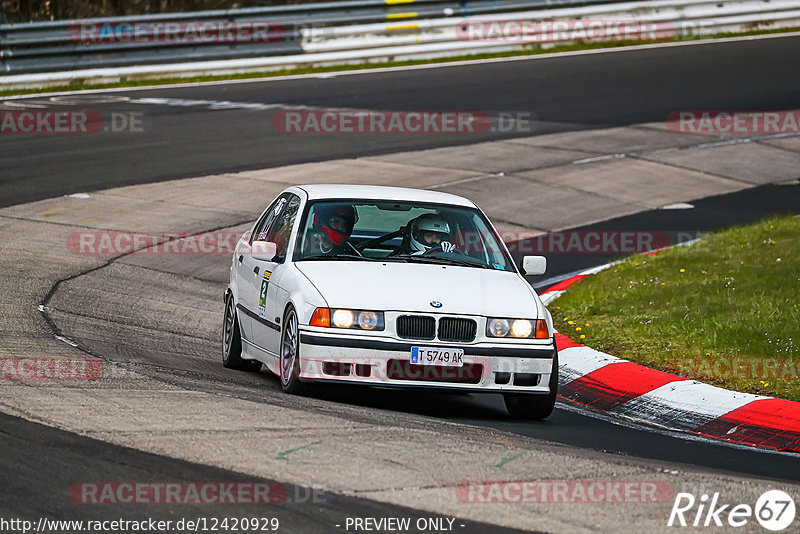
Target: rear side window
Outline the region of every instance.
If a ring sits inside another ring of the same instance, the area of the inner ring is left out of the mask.
[[[289,194],[285,194],[278,197],[262,215],[255,227],[253,233],[250,237],[250,243],[257,240],[262,241],[266,241],[267,231],[269,227],[280,214],[288,201]]]
[[[300,204],[300,198],[293,194],[288,194],[279,199],[275,206],[264,220],[264,224],[257,231],[255,240],[260,241],[267,241],[276,243],[276,254],[275,261],[280,262],[285,258],[286,250],[298,212]]]

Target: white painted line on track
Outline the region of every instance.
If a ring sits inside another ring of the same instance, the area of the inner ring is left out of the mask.
[[[78,344],[62,336],[56,335],[55,338],[56,339],[63,342],[68,345],[75,348],[78,348]]]
[[[577,165],[612,159],[619,158],[623,158],[627,156],[624,154],[610,154],[606,155],[593,157],[577,160],[570,162],[574,165]]]
[[[662,210],[675,210],[692,209],[695,207],[693,204],[684,202],[675,203],[664,205],[658,208]]]
[[[575,160],[570,163],[573,165],[579,165],[601,161],[631,157],[638,157],[662,153],[693,149],[703,149],[734,145],[746,143],[751,143],[779,138],[796,137],[800,136],[800,134],[791,132],[781,133],[759,135],[709,142],[700,143],[691,145],[683,145],[636,151],[625,153],[620,153],[608,154]],[[688,134],[695,133],[702,134],[702,132],[683,132]]]

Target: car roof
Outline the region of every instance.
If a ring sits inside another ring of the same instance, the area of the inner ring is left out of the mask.
[[[408,188],[383,186],[332,184],[296,185],[308,194],[309,200],[332,199],[355,199],[388,200],[425,202],[456,205],[468,207],[477,207],[473,202],[463,197],[441,192]]]

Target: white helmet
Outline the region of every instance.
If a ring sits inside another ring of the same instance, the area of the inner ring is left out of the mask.
[[[411,224],[409,242],[412,254],[421,254],[433,248],[437,243],[432,244],[427,242],[424,237],[424,233],[432,233],[437,234],[442,242],[447,241],[450,237],[450,229],[448,223],[442,218],[434,214],[425,214],[416,218]]]

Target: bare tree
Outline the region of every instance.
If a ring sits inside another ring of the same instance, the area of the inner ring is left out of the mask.
[[[26,22],[118,16],[179,12],[183,11],[187,12],[216,9],[309,3],[323,0],[0,0],[0,24]]]

